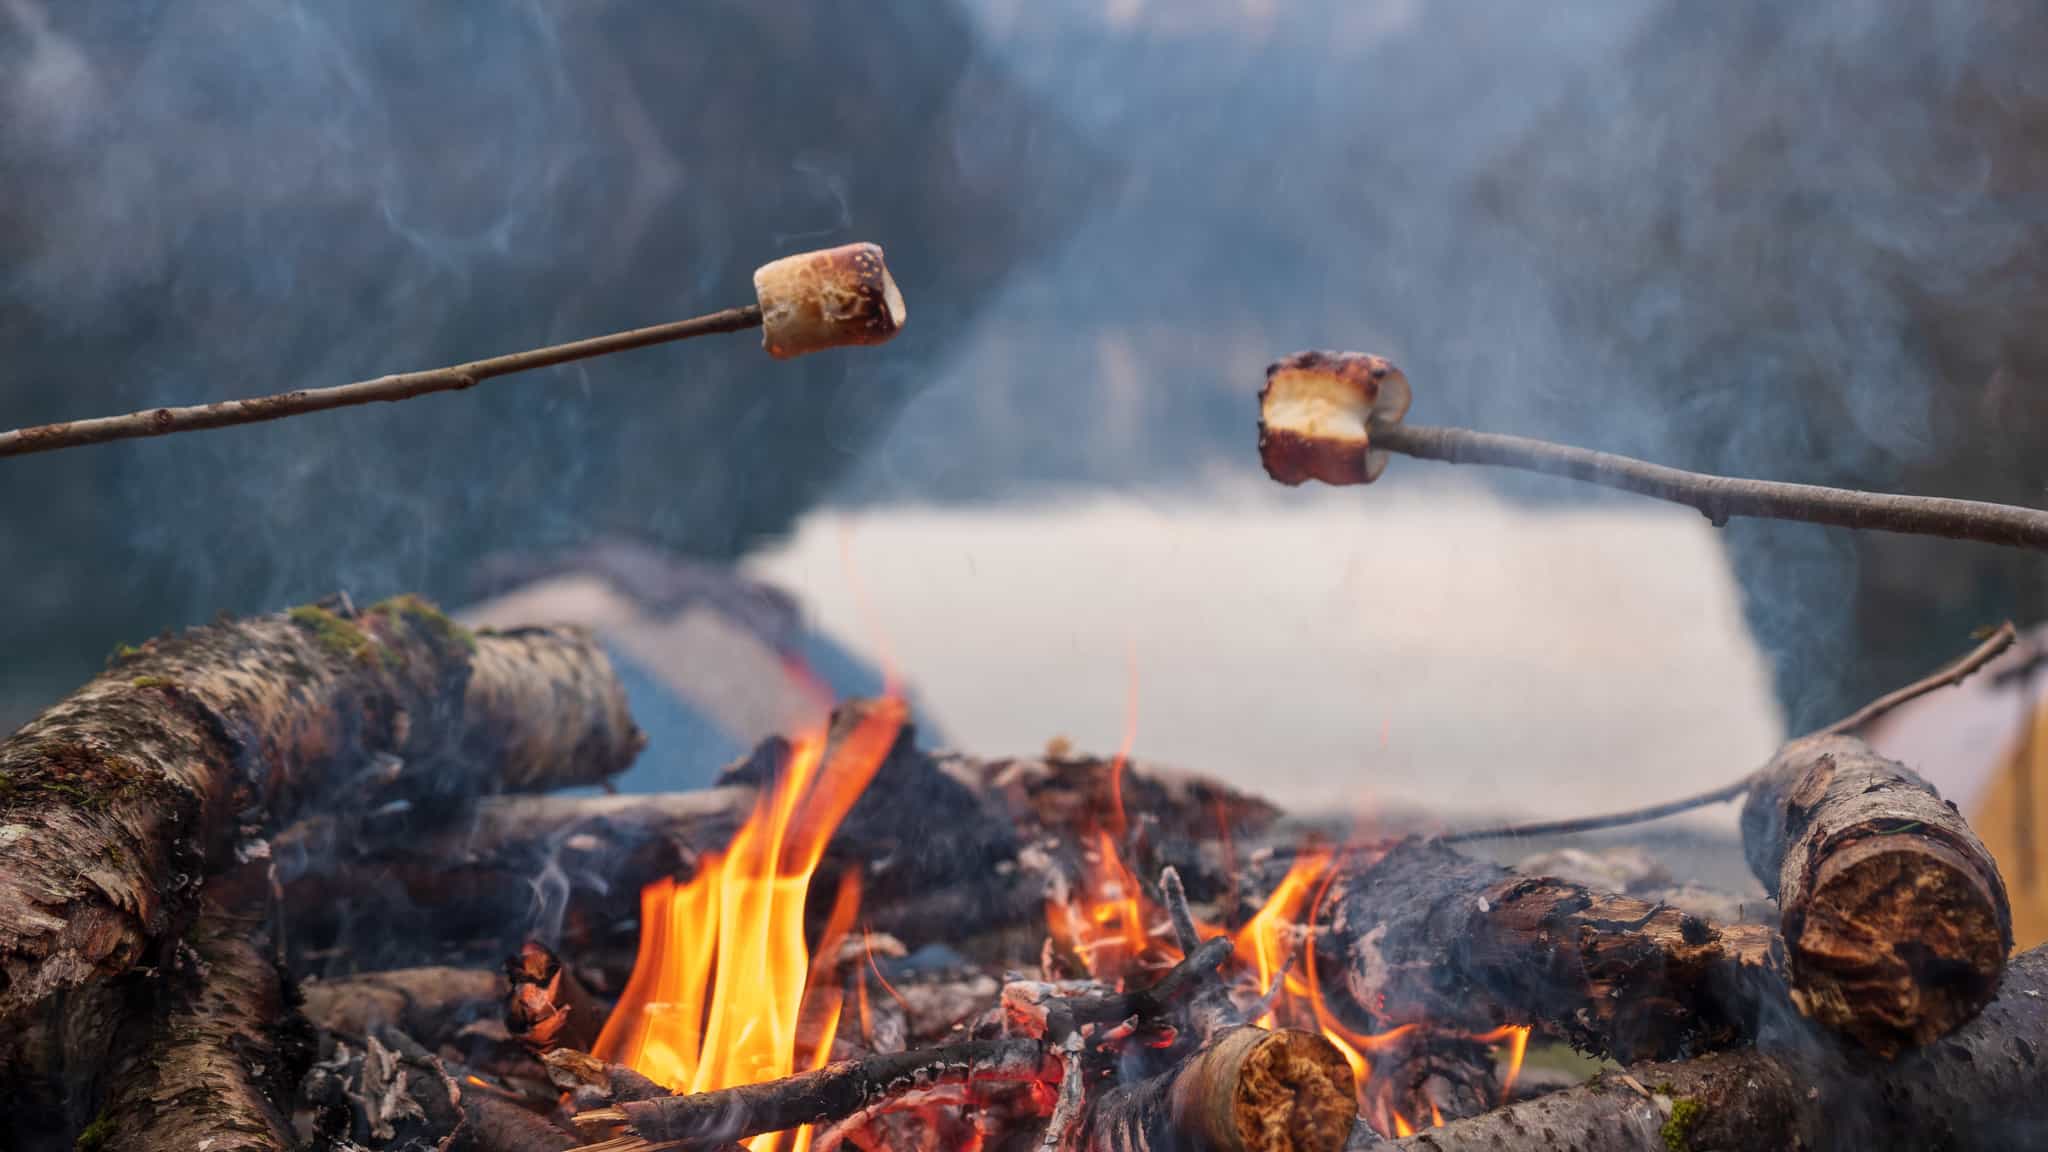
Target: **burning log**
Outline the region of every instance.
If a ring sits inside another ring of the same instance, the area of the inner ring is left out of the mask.
[[[774,739],[725,774],[724,786],[697,792],[649,795],[490,797],[435,834],[360,852],[331,816],[305,821],[271,840],[299,948],[327,943],[343,929],[340,917],[403,928],[402,937],[420,951],[375,957],[377,963],[407,965],[443,961],[461,942],[486,938],[492,958],[516,946],[536,922],[532,879],[547,872],[568,882],[557,949],[585,971],[602,970],[615,990],[631,960],[631,939],[617,940],[613,927],[638,918],[640,889],[663,876],[690,876],[702,856],[721,851],[754,808],[765,769],[788,746]],[[1098,759],[988,760],[924,754],[906,729],[828,846],[817,884],[825,890],[848,868],[861,869],[870,926],[916,944],[937,940],[971,949],[983,934],[1007,934],[1036,943],[1043,933],[1043,878],[1019,863],[1029,844],[1048,839],[1076,845],[1111,800],[1112,761]],[[1217,782],[1148,765],[1128,765],[1121,774],[1121,790],[1145,833],[1141,866],[1177,862],[1195,890],[1213,899],[1225,890],[1231,871],[1219,840],[1254,844],[1280,820],[1277,809]]]
[[[308,809],[381,810],[395,823],[439,818],[477,794],[598,781],[630,763],[642,740],[602,651],[581,632],[548,630],[472,636],[420,601],[401,597],[357,615],[344,604],[215,625],[152,641],[0,743],[0,1039],[0,1074],[39,1076],[59,1086],[90,1083],[118,1017],[116,978],[139,966],[160,965],[195,912],[201,877],[269,850],[258,834]]]
[[[111,1086],[101,1113],[78,1140],[78,1147],[108,1152],[183,1152],[204,1147],[212,1152],[281,1152],[298,1147],[286,1119],[300,1078],[312,1056],[309,1037],[289,1023],[276,968],[249,939],[249,928],[212,909],[201,915],[189,937],[190,951],[164,980],[170,1004],[160,1017],[142,1019],[117,1049],[109,1073]]]
[[[1480,1034],[1503,1025],[1552,1025],[1583,1049],[1628,1058],[1689,1052],[1753,1035],[1752,1014],[1780,984],[1780,961],[1771,931],[1756,925],[1715,925],[1672,908],[1546,878],[1516,875],[1497,865],[1465,857],[1437,841],[1411,839],[1396,844],[1379,857],[1341,864],[1321,903],[1316,962],[1341,975],[1331,996],[1377,1028],[1412,1023]]]
[[[2048,1129],[2048,1096],[2041,1092],[2040,1052],[2048,1048],[2048,949],[2036,949],[2012,961],[1998,995],[1976,1018],[1948,1037],[1888,1063],[1817,1046],[1786,1052],[1754,1050],[1715,1054],[1685,1063],[1645,1065],[1381,1146],[1391,1152],[1486,1152],[1502,1148],[1571,1149],[1575,1152],[1668,1152],[1672,1149],[1807,1149],[1819,1152],[1938,1148],[1958,1152],[2037,1148]]]
[[[2048,511],[1975,501],[1887,494],[1696,473],[1569,445],[1455,428],[1403,425],[1410,392],[1404,375],[1385,360],[1356,352],[1302,352],[1272,364],[1261,392],[1260,451],[1267,473],[1282,484],[1297,485],[1311,479],[1337,485],[1371,483],[1384,468],[1387,452],[1443,461],[1508,467],[1603,485],[1693,507],[1719,526],[1734,517],[1776,518],[1852,528],[1925,535],[2048,551]]]
[[[1132,1085],[1110,1088],[1092,1102],[1081,1125],[1079,1147],[1085,1152],[1337,1152],[1345,1146],[1358,1112],[1352,1073],[1343,1055],[1327,1039],[1309,1032],[1241,1027],[1220,1034],[1173,1070]]]
[[[903,301],[876,245],[863,243],[785,257],[763,266],[754,273],[757,303],[693,318],[431,370],[405,373],[319,389],[303,389],[260,397],[28,427],[0,433],[0,458],[97,443],[248,424],[339,408],[467,389],[490,379],[639,348],[756,327],[764,328],[764,350],[780,360],[834,347],[879,344],[890,340],[906,319]]]
[[[1743,814],[1743,839],[1751,869],[1778,901],[1795,1002],[1802,1012],[1883,1057],[1931,1042],[1961,1026],[1995,995],[2013,939],[2007,894],[1994,861],[1957,811],[1920,777],[1850,736],[1820,736],[1790,743],[1751,784]]]

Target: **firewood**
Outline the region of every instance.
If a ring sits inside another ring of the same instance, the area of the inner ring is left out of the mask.
[[[1107,1089],[1090,1102],[1080,1127],[1082,1152],[1337,1152],[1344,1147],[1358,1113],[1353,1077],[1344,1056],[1327,1040],[1314,1033],[1241,1027],[1222,1033],[1173,1070],[1134,1084]]]
[[[287,1119],[298,1082],[312,1056],[309,1035],[289,1025],[277,970],[251,940],[250,926],[211,908],[196,921],[179,963],[162,981],[168,1005],[160,1015],[143,1015],[123,1037],[108,1071],[110,1087],[100,1115],[80,1137],[77,1146],[107,1152],[283,1152],[297,1147]]]
[[[136,967],[160,966],[194,914],[202,879],[244,857],[259,860],[269,849],[261,834],[308,809],[381,812],[394,824],[426,823],[464,805],[476,794],[598,781],[630,763],[642,740],[602,650],[582,632],[549,629],[473,637],[426,604],[408,596],[355,615],[345,603],[199,628],[150,642],[0,743],[0,1078],[36,1070],[58,1085],[87,1081],[103,1062],[118,977]],[[57,1025],[44,1013],[61,1005]]]
[[[2006,890],[1989,853],[1958,812],[1917,775],[1849,736],[1824,736],[1793,742],[1752,783],[1743,813],[1743,839],[1751,870],[1779,901],[1794,1001],[1805,1014],[1884,1056],[1929,1043],[1963,1024],[1994,996],[2013,940]]]
[[[1584,1152],[1668,1152],[1673,1149],[1800,1149],[1812,1152],[1920,1152],[2007,1152],[2048,1147],[2048,1095],[2042,1092],[2041,1052],[2048,1049],[2048,947],[2020,955],[2007,968],[1999,994],[1976,1018],[1946,1038],[1887,1063],[1855,1051],[1810,1044],[1788,1051],[1751,1050],[1717,1053],[1684,1063],[1639,1065],[1588,1083],[1375,1147],[1392,1152],[1491,1152],[1503,1148]]]
[[[501,975],[487,970],[434,966],[367,973],[349,977],[308,981],[301,985],[304,1016],[325,1030],[361,1037],[387,1025],[433,1045],[452,1037],[463,1025],[498,1013],[505,983]]]
[[[1761,925],[1715,925],[1672,908],[1546,878],[1516,875],[1499,866],[1464,856],[1437,841],[1409,839],[1374,858],[1368,855],[1341,864],[1320,905],[1317,956],[1324,991],[1354,1019],[1376,1029],[1413,1023],[1480,1034],[1504,1025],[1549,1025],[1588,1051],[1630,1058],[1687,1053],[1753,1035],[1752,1014],[1775,994],[1782,977],[1773,934]]]

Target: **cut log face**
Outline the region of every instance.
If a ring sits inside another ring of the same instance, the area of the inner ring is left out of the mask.
[[[1112,1089],[1099,1096],[1083,1121],[1080,1145],[1084,1152],[1121,1152],[1126,1149],[1148,1149],[1154,1152],[1336,1152],[1344,1146],[1358,1114],[1351,1072],[1342,1054],[1329,1041],[1313,1033],[1241,1027],[1222,1033],[1172,1070],[1135,1084]]]
[[[1430,840],[1406,840],[1383,853],[1341,865],[1322,903],[1317,963],[1333,976],[1355,1020],[1377,1029],[1411,1023],[1478,1033],[1509,1024],[1554,1027],[1583,1050],[1626,1058],[1702,1051],[1751,1034],[1751,1017],[1778,985],[1779,960],[1770,931],[1756,925],[1717,925],[1665,906],[1546,878],[1519,876]]]
[[[1804,1013],[1882,1057],[1930,1043],[1965,1023],[1994,995],[2013,939],[2005,886],[1988,852],[1957,811],[1911,770],[1877,755],[1858,739],[1833,735],[1789,744],[1752,785],[1743,814],[1743,838],[1752,871],[1779,901],[1795,1001]]]

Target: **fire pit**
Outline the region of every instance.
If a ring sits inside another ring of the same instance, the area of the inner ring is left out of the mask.
[[[1499,867],[1436,838],[1331,838],[1230,787],[1115,757],[974,758],[922,749],[895,699],[842,703],[828,728],[769,740],[707,792],[645,796],[574,793],[625,768],[641,744],[605,657],[574,630],[469,633],[421,601],[402,598],[360,610],[341,600],[151,640],[0,746],[8,782],[0,891],[5,1072],[22,1147],[274,1149],[832,1149],[1027,1148],[1333,1152],[1338,1149],[1848,1147],[1885,1128],[1968,1148],[1966,1114],[2038,1119],[2035,1055],[2048,1036],[2048,955],[2007,958],[2004,890],[1973,834],[1913,776],[1841,733],[1799,740],[1755,778],[1744,828],[1752,865],[1784,906],[1780,924],[1719,921],[1675,905]],[[1522,1073],[1529,1048],[1570,1046],[1626,1065],[1576,1087]],[[349,924],[402,922],[404,954],[351,956]]]

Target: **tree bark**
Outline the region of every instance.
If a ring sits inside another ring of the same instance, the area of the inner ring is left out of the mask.
[[[1081,1125],[1079,1147],[1084,1152],[1340,1152],[1349,1136],[1358,1111],[1351,1067],[1329,1040],[1310,1032],[1240,1027],[1220,1034],[1175,1068],[1145,1080],[1100,1092],[1088,1105]]]
[[[1795,1051],[1718,1053],[1685,1063],[1641,1065],[1585,1084],[1383,1145],[1390,1152],[1493,1152],[1502,1147],[1547,1152],[1700,1152],[1712,1149],[1801,1149],[1816,1152],[1921,1152],[2010,1152],[2048,1146],[2048,1095],[2041,1092],[2043,1051],[2048,1051],[2048,947],[2019,956],[2006,970],[1999,995],[1975,1018],[1945,1039],[1886,1063],[1859,1052],[1808,1046]]]
[[[1344,862],[1320,904],[1316,960],[1325,993],[1367,1031],[1410,1023],[1477,1033],[1512,1024],[1553,1028],[1587,1051],[1631,1058],[1689,1053],[1752,1035],[1754,1015],[1778,993],[1780,961],[1771,931],[1756,925],[1716,925],[1673,908],[1551,879],[1517,875],[1498,865],[1471,859],[1435,841],[1410,839],[1376,857]]]
[[[440,818],[478,794],[600,780],[629,764],[642,742],[603,652],[583,632],[545,629],[474,637],[422,602],[407,596],[362,612],[318,607],[198,628],[120,653],[113,667],[0,743],[0,1081],[31,1075],[65,1087],[96,1079],[115,1012],[115,978],[137,967],[160,966],[192,917],[204,877],[269,849],[260,834],[312,808],[379,815],[394,836]]]
[[[494,1017],[500,1011],[506,983],[500,974],[487,970],[446,967],[425,967],[368,973],[357,976],[306,982],[301,988],[304,1015],[323,1029],[361,1038],[382,1027],[395,1027],[432,1048],[452,1037],[467,1022]]]
[[[296,1147],[287,1118],[298,1082],[312,1056],[312,1038],[302,1025],[290,1026],[275,964],[249,940],[249,926],[214,910],[202,914],[189,937],[190,953],[162,980],[170,1008],[160,1015],[144,1015],[118,1048],[110,1070],[111,1087],[100,1115],[78,1140],[78,1147],[103,1152],[285,1152]]]
[[[1754,874],[1779,901],[1794,1001],[1805,1014],[1883,1057],[1931,1042],[1965,1023],[1994,995],[2012,942],[2011,916],[2003,881],[1988,852],[1958,812],[1917,775],[1849,736],[1809,738],[1787,745],[1751,786],[1743,814],[1744,848]]]

